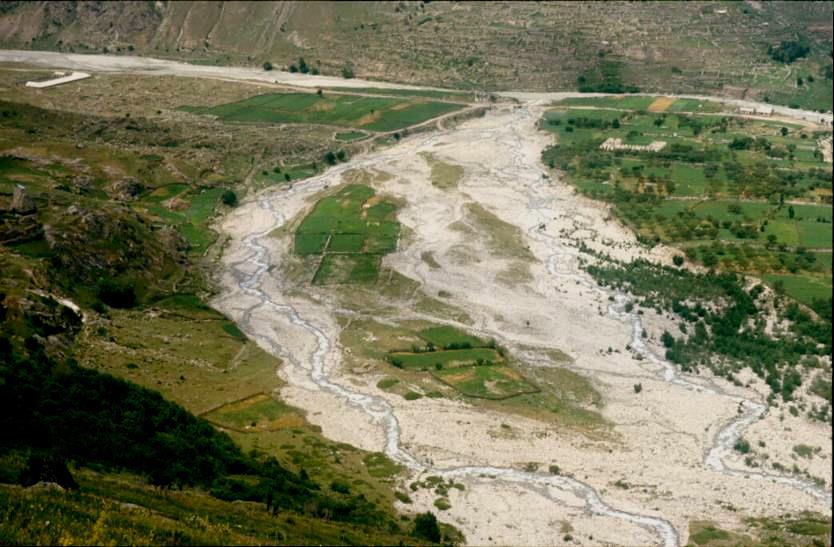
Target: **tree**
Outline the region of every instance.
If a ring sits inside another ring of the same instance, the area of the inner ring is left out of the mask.
[[[332,151],[328,151],[325,155],[325,161],[330,165],[334,165],[337,163],[337,159],[336,154]]]
[[[133,286],[129,282],[106,279],[99,283],[97,291],[97,295],[100,300],[109,306],[115,308],[133,308],[137,303],[137,297]]]
[[[799,58],[805,57],[810,51],[809,45],[804,40],[800,41],[782,41],[779,46],[769,46],[768,53],[773,60],[787,64],[791,63]]]
[[[666,348],[670,348],[674,346],[675,342],[675,338],[667,331],[664,331],[661,337],[661,341]]]
[[[640,383],[636,383],[638,384],[634,384],[633,387],[635,393],[638,394],[642,392],[642,384]]]
[[[237,195],[234,191],[230,190],[225,190],[222,195],[221,199],[224,204],[228,206],[233,207],[237,205],[238,201]]]
[[[788,213],[789,219],[793,219],[795,216],[795,211],[793,207],[794,206],[789,206],[788,209]]]
[[[618,118],[615,118],[612,122],[612,128],[616,129],[620,128],[620,122]]]
[[[263,63],[263,69],[266,71],[271,71],[273,68],[273,66],[271,62],[267,61]]]
[[[789,131],[787,127],[781,127],[780,130],[780,132],[783,137],[787,135]]]
[[[299,58],[298,64],[298,68],[300,72],[306,74],[309,72],[309,68],[306,62],[303,58]]]
[[[684,261],[684,257],[681,255],[675,255],[673,258],[673,262],[675,266],[679,267],[683,265]]]
[[[413,536],[425,539],[433,543],[439,543],[441,540],[441,536],[439,526],[436,518],[434,514],[430,512],[427,512],[416,515]]]
[[[341,74],[343,78],[348,79],[354,78],[355,75],[353,67],[349,65],[345,65],[341,70]]]

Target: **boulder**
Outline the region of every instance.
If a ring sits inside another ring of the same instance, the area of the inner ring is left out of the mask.
[[[21,185],[16,185],[14,190],[11,204],[9,210],[16,213],[23,214],[28,214],[34,212],[36,209],[35,203],[29,195],[25,187]]]

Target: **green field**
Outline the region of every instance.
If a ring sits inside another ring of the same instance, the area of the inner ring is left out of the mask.
[[[802,126],[774,120],[758,120],[709,114],[718,105],[689,100],[627,96],[568,99],[545,114],[540,127],[555,134],[557,143],[542,154],[545,162],[565,173],[568,180],[587,196],[612,203],[614,213],[634,230],[644,243],[666,242],[682,248],[688,258],[711,267],[761,274],[800,276],[786,285],[787,295],[804,295],[809,291],[807,279],[815,279],[829,271],[814,253],[832,248],[831,164],[825,163],[815,145],[819,134]],[[661,140],[667,145],[658,152],[634,150],[602,150],[599,145],[613,136],[628,144],[642,144]],[[802,284],[804,289],[787,289]]]
[[[427,370],[434,369],[439,365],[443,368],[457,368],[471,366],[479,362],[487,362],[494,363],[504,361],[495,350],[488,348],[472,348],[469,349],[428,351],[419,353],[397,352],[390,354],[391,362],[399,364],[406,369]]]
[[[271,169],[264,169],[254,177],[254,181],[257,187],[261,188],[279,184],[285,184],[297,180],[305,179],[314,175],[320,170],[318,164],[303,164],[301,165],[291,165],[283,167],[276,166]]]
[[[821,276],[778,274],[765,274],[762,277],[767,283],[778,290],[782,290],[787,295],[806,305],[810,305],[816,300],[823,300],[830,299],[832,295],[832,280],[830,276],[826,277]]]
[[[396,204],[376,197],[373,189],[365,185],[353,184],[345,187],[335,194],[324,198],[317,203],[314,208],[302,221],[294,234],[294,252],[300,256],[322,255],[321,260],[312,281],[317,284],[359,283],[375,281],[378,276],[380,256],[396,249],[399,232],[399,224],[396,220]]]
[[[596,97],[573,97],[562,100],[557,104],[568,106],[583,106],[599,108],[605,108],[630,111],[635,110],[641,111],[649,109],[656,97],[624,95],[620,96]],[[722,107],[719,103],[689,99],[675,99],[665,110],[665,112],[720,112]]]
[[[285,94],[271,93],[248,98],[241,101],[209,107],[182,107],[187,111],[215,116],[220,120],[232,122],[290,123],[320,124],[354,128],[362,130],[384,132],[397,130],[426,121],[437,116],[461,109],[461,104],[410,98],[370,97],[364,96],[303,93],[289,93]]]
[[[346,132],[340,132],[335,135],[335,139],[339,141],[346,142],[350,142],[368,137],[369,135],[368,133],[361,131],[348,131]]]
[[[193,253],[202,254],[216,240],[216,235],[208,226],[208,222],[220,202],[220,198],[225,188],[194,188],[189,190],[187,186],[182,184],[170,184],[155,189],[142,196],[133,206],[149,213],[177,227],[182,235],[188,242]],[[186,206],[185,208],[169,209],[161,203],[174,197],[180,199]]]
[[[419,336],[424,340],[433,344],[438,348],[451,349],[455,346],[469,345],[472,347],[486,347],[487,343],[483,340],[477,337],[469,335],[449,326],[439,326],[425,329],[419,332]]]
[[[449,384],[466,396],[490,399],[506,399],[520,395],[537,393],[539,389],[531,384],[520,374],[514,369],[507,366],[484,365],[486,366],[470,366],[463,368],[444,369],[432,371],[432,374],[443,382]]]

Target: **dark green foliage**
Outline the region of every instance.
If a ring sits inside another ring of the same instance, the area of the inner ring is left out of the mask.
[[[632,85],[627,85],[623,83],[620,75],[621,67],[621,63],[609,60],[602,60],[598,65],[582,73],[577,79],[577,84],[579,92],[625,93],[635,93],[639,92],[639,87]]]
[[[741,437],[734,445],[734,449],[738,452],[742,454],[747,454],[751,451],[751,447],[750,443],[746,440]]]
[[[231,190],[225,190],[221,197],[222,202],[226,205],[232,207],[236,206],[238,202],[237,196],[235,192]]]
[[[22,485],[27,486],[35,484],[39,482],[50,482],[55,483],[67,489],[77,489],[78,485],[67,467],[66,460],[60,456],[52,452],[44,450],[45,451],[34,451],[29,454],[27,463],[18,480]]]
[[[267,61],[263,63],[263,69],[266,71],[271,71],[273,68],[273,66],[271,62]]]
[[[82,368],[72,361],[57,362],[46,356],[36,342],[26,343],[27,350],[14,349],[6,336],[0,338],[0,399],[5,404],[0,419],[4,434],[0,439],[0,453],[14,451],[31,454],[18,480],[27,485],[48,480],[72,489],[76,485],[65,462],[102,469],[126,470],[143,475],[153,484],[161,487],[200,486],[207,488],[213,496],[227,501],[242,500],[266,503],[273,511],[290,510],[316,517],[377,526],[391,524],[383,512],[361,495],[351,496],[347,483],[335,480],[330,488],[342,495],[335,498],[324,494],[303,469],[297,474],[286,469],[274,458],[258,460],[245,456],[228,436],[155,392],[99,372]]]
[[[115,308],[133,308],[137,303],[137,298],[134,287],[127,282],[107,279],[101,282],[98,287],[97,295],[100,300],[109,306]]]
[[[788,64],[800,58],[806,57],[810,51],[809,45],[804,41],[783,41],[777,46],[770,46],[768,49],[768,55],[775,61]]]
[[[832,330],[830,311],[816,319],[793,302],[781,307],[780,318],[790,323],[790,333],[773,337],[765,332],[758,301],[762,293],[761,286],[746,290],[744,278],[732,273],[714,273],[698,274],[674,268],[655,265],[643,260],[637,260],[629,264],[609,263],[588,266],[587,270],[601,285],[631,292],[640,306],[674,312],[692,327],[687,337],[676,340],[670,333],[664,332],[661,339],[667,349],[666,358],[686,371],[696,370],[699,365],[707,366],[718,374],[725,376],[747,365],[785,400],[790,400],[794,391],[802,382],[797,367],[806,355],[830,355]],[[821,301],[820,310],[825,307]]]
[[[346,495],[350,493],[350,486],[346,482],[338,480],[333,480],[330,485],[331,490],[338,493]]]
[[[436,518],[434,514],[430,512],[426,512],[417,515],[415,519],[413,534],[416,537],[424,539],[434,543],[440,542],[441,538],[440,529]]]
[[[112,468],[124,468],[143,474],[159,485],[208,485],[220,474],[247,471],[251,467],[228,436],[218,432],[206,422],[191,415],[179,406],[165,400],[157,393],[99,372],[83,369],[73,362],[57,363],[45,355],[37,345],[31,343],[25,355],[12,351],[8,343],[6,352],[0,358],[0,400],[7,406],[0,419],[4,433],[1,442],[3,448],[49,450],[57,457],[71,459],[81,464],[96,464]]]

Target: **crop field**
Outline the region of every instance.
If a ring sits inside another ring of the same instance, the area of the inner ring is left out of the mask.
[[[478,363],[494,363],[504,361],[495,350],[488,348],[472,348],[470,349],[440,350],[417,353],[401,352],[390,353],[391,360],[407,369],[426,370],[437,368],[456,368],[472,366]]]
[[[236,102],[209,107],[182,107],[186,111],[214,116],[223,121],[234,122],[288,123],[320,124],[354,128],[363,130],[380,132],[393,131],[424,122],[432,118],[460,109],[461,104],[410,98],[373,97],[352,95],[321,95],[309,93],[271,93],[253,97]]]
[[[488,343],[477,337],[466,334],[452,327],[444,326],[432,327],[422,330],[418,334],[422,339],[433,344],[437,347],[447,349],[451,349],[456,346],[460,347],[468,344],[470,347],[488,347]]]
[[[518,361],[490,340],[485,340],[455,328],[419,321],[409,321],[398,324],[383,323],[370,319],[354,319],[341,331],[340,344],[349,349],[346,366],[375,364],[373,374],[382,374],[377,384],[377,388],[406,397],[411,393],[419,392],[418,397],[445,397],[501,412],[509,412],[550,423],[590,430],[601,431],[606,422],[597,411],[602,399],[587,378],[564,367],[564,355],[551,357],[546,351],[541,358],[552,361],[553,367],[528,366]],[[495,351],[495,358],[492,364],[474,362],[464,366],[436,366],[438,356],[447,353],[460,356],[459,349],[470,350],[478,349]],[[425,357],[428,371],[405,366],[399,359],[406,353]]]
[[[321,255],[321,260],[313,277],[314,284],[364,283],[376,281],[381,256],[396,249],[399,232],[399,224],[396,220],[396,204],[377,197],[370,187],[352,183],[332,196],[324,197],[303,220],[295,232],[294,241],[294,252],[300,256]]]
[[[550,167],[558,168],[586,195],[612,203],[616,215],[634,229],[643,242],[667,242],[684,249],[687,257],[709,267],[771,275],[768,279],[780,279],[787,294],[805,302],[812,295],[830,297],[830,271],[816,253],[830,251],[832,245],[831,164],[823,162],[816,141],[824,133],[774,120],[747,119],[711,113],[712,104],[648,97],[591,97],[568,100],[546,114],[540,126],[556,135],[558,142],[543,154]],[[613,136],[628,144],[645,144],[656,140],[667,143],[659,152],[631,150],[601,150],[600,144]],[[704,114],[689,114],[700,109]]]
[[[516,370],[507,366],[484,365],[461,368],[436,370],[431,373],[443,382],[449,384],[466,396],[490,399],[506,399],[520,395],[536,393],[540,390],[531,384]]]
[[[721,111],[721,104],[713,102],[690,99],[676,99],[668,97],[659,97],[620,95],[619,96],[597,97],[574,97],[565,99],[557,103],[561,106],[579,107],[583,106],[588,107],[609,109],[631,111],[666,112],[713,113]]]
[[[179,184],[169,184],[149,191],[133,204],[133,206],[161,219],[167,223],[177,227],[182,235],[189,242],[192,253],[202,254],[213,242],[217,237],[208,226],[208,222],[220,201],[224,188],[194,188],[187,191],[187,185]],[[177,207],[167,207],[162,203],[175,197],[179,200],[181,205]]]
[[[245,431],[260,430],[275,430],[284,428],[301,427],[304,423],[303,416],[292,408],[267,394],[262,393],[223,406],[203,415],[209,421],[220,425],[225,428]]]
[[[800,275],[766,274],[762,276],[767,283],[778,290],[782,291],[787,295],[802,303],[810,306],[816,300],[824,300],[832,297],[832,282],[830,274],[826,277],[822,276]]]
[[[465,91],[418,89],[413,90],[407,89],[391,89],[369,88],[331,87],[330,90],[352,93],[358,93],[376,95],[385,95],[401,97],[417,97],[471,102],[474,101],[475,96]]]
[[[390,351],[386,358],[394,367],[407,370],[430,372],[433,377],[467,397],[500,400],[526,394],[534,394],[540,391],[515,369],[508,365],[502,351],[494,347],[494,341],[487,342],[448,326],[438,326],[421,330],[416,334],[427,343],[424,348],[413,344],[411,352],[399,351]]]

